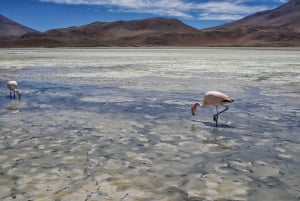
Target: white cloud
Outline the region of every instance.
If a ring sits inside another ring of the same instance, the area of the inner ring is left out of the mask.
[[[163,16],[175,17],[190,18],[205,20],[235,20],[243,17],[250,14],[260,11],[270,9],[269,7],[265,6],[254,6],[246,3],[254,0],[214,0],[203,2],[188,0],[40,0],[38,1],[49,2],[64,4],[72,4],[97,5],[109,7],[111,11],[126,12],[141,13],[145,13]],[[267,0],[270,1],[285,2],[288,0]]]
[[[225,1],[219,2],[213,1],[215,2],[209,2],[201,4],[198,4],[197,8],[199,9],[199,15],[202,20],[235,20],[256,12],[264,10],[267,10],[268,8],[264,6],[248,6],[244,4],[239,3],[227,2]]]

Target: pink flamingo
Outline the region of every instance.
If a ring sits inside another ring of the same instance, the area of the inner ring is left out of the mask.
[[[195,115],[195,112],[198,106],[202,107],[212,105],[212,106],[216,106],[216,109],[217,113],[213,115],[213,119],[216,123],[216,128],[218,125],[218,121],[219,115],[227,110],[228,110],[228,106],[224,105],[224,104],[233,102],[234,100],[229,96],[223,93],[216,91],[207,91],[205,95],[202,103],[196,103],[191,107],[191,111],[192,115]],[[226,108],[225,109],[219,112],[218,110],[218,106],[221,105]]]
[[[18,89],[18,83],[15,81],[12,80],[7,82],[7,87],[10,91],[10,96],[12,99],[12,90],[14,94],[14,99],[15,97],[15,93],[17,92],[20,100],[21,96],[21,91],[22,90]]]

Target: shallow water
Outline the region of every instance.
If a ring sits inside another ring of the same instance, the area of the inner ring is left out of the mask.
[[[167,49],[117,48],[53,49],[0,49],[0,149],[0,200],[68,201],[79,200],[86,201],[113,200],[190,201],[199,200],[215,201],[300,200],[300,101],[300,49],[288,48],[273,49],[269,48],[221,48]],[[229,110],[220,115],[219,127],[215,127],[213,120],[214,107],[200,108],[194,118],[190,113],[190,106],[197,101],[201,101],[204,92],[209,90],[220,90],[232,96],[236,101],[230,105]],[[11,100],[5,85],[9,79],[18,80],[23,96],[21,100]]]

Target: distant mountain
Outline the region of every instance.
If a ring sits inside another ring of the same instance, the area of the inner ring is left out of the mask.
[[[133,37],[137,36],[142,35],[169,33],[197,33],[198,30],[185,24],[180,21],[176,19],[158,18],[151,18],[147,19],[128,21],[106,22],[97,22],[82,26],[78,27],[73,27],[62,29],[58,29],[50,30],[44,33],[46,37],[63,37],[77,39],[86,39],[109,40],[114,40],[126,37]]]
[[[43,33],[31,32],[25,34],[17,38],[13,38],[9,40],[0,40],[0,47],[81,47],[114,46],[211,46],[296,46],[300,47],[300,0],[290,0],[289,2],[275,9],[267,11],[259,12],[239,20],[224,25],[202,30],[199,30],[187,25],[176,19],[160,18],[153,18],[129,21],[103,22],[96,22],[82,26],[50,30]]]
[[[242,46],[300,46],[300,0],[290,0],[285,4],[272,10],[265,11],[259,12],[241,19],[224,25],[211,28],[202,31],[206,33],[206,34],[213,35],[218,39],[224,38],[223,42],[221,42],[225,45]]]
[[[253,27],[277,28],[279,29],[288,28],[288,29],[300,32],[300,0],[290,0],[285,4],[279,7],[272,10],[265,11],[259,12],[249,16],[237,21],[220,26],[219,28],[230,28]]]
[[[29,33],[38,32],[28,27],[22,25],[7,18],[2,15],[0,15],[0,37],[16,36],[20,36],[25,34],[27,33]]]
[[[171,46],[177,43],[179,35],[195,34],[199,33],[199,30],[187,25],[176,19],[162,18],[150,18],[146,19],[127,21],[105,22],[96,22],[82,26],[50,30],[43,33],[32,33],[26,34],[13,41],[0,41],[0,46],[16,46],[25,47],[29,46],[33,47],[36,46],[40,47],[41,46],[45,47],[76,46]]]

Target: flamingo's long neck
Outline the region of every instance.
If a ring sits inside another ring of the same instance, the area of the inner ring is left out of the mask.
[[[199,105],[201,108],[202,104],[200,103],[196,103],[192,105],[191,110],[192,115],[195,115],[196,110]]]

